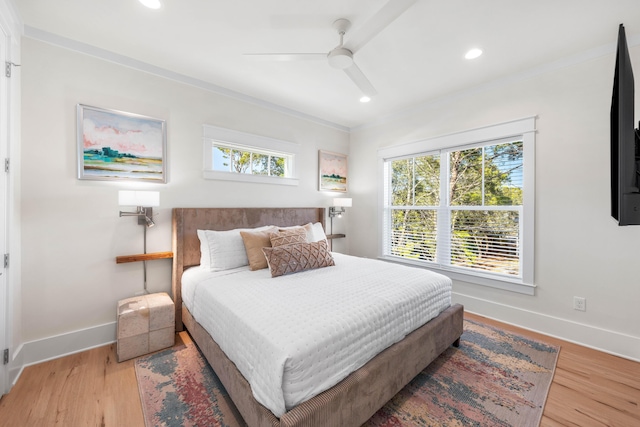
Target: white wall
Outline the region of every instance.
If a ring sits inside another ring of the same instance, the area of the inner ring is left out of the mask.
[[[28,363],[72,351],[79,346],[65,335],[84,329],[102,331],[107,338],[114,329],[116,302],[142,289],[142,267],[141,263],[115,264],[115,256],[142,252],[142,231],[134,218],[118,218],[117,192],[121,189],[151,189],[160,191],[160,208],[154,210],[157,227],[148,230],[148,252],[171,250],[171,211],[172,207],[328,206],[332,194],[317,192],[317,149],[348,153],[349,136],[347,132],[260,106],[173,81],[25,37],[22,44],[22,290],[23,300],[22,315],[23,331]],[[167,120],[169,180],[167,184],[137,184],[117,182],[83,181],[76,179],[76,107],[78,103],[136,113]],[[214,125],[298,143],[301,147],[298,166],[300,183],[297,187],[204,180],[202,176],[202,124]],[[148,263],[149,290],[170,292],[171,260],[159,260]],[[82,345],[99,345],[103,338]],[[52,348],[48,354],[41,353],[46,346]],[[78,338],[90,333],[78,332]]]
[[[377,199],[378,191],[377,149],[383,147],[442,135],[537,115],[536,157],[535,280],[537,288],[535,297],[459,282],[454,283],[455,300],[464,304],[467,310],[640,360],[640,226],[619,227],[610,216],[609,117],[615,55],[611,54],[588,61],[478,90],[467,95],[445,100],[382,123],[355,130],[351,137],[351,192],[354,204],[349,230],[352,239],[351,254],[376,258],[378,245]],[[587,312],[574,311],[572,307],[573,295],[587,298]],[[640,71],[640,46],[630,50],[634,68]],[[640,97],[636,92],[636,113],[640,112]]]

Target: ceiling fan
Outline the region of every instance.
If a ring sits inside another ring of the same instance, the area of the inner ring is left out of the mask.
[[[333,28],[337,30],[340,38],[339,45],[327,53],[260,53],[244,54],[257,59],[284,61],[314,60],[323,59],[327,60],[330,66],[344,71],[366,97],[371,98],[377,94],[376,89],[367,78],[354,61],[354,54],[414,4],[419,0],[389,0],[383,7],[366,22],[349,35],[346,44],[343,39],[351,25],[349,20],[341,18],[333,22]]]

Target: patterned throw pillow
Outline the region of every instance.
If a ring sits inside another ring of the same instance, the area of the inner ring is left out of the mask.
[[[328,249],[326,241],[318,241],[320,242],[291,244],[270,248],[266,247],[262,249],[268,262],[272,277],[276,277],[288,274],[316,268],[326,267],[335,265],[334,261]]]
[[[307,234],[306,230],[302,227],[298,227],[294,228],[281,230],[275,233],[271,233],[270,236],[271,246],[275,247],[297,243],[307,243]]]

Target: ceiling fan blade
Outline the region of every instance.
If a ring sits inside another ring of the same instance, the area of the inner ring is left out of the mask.
[[[327,53],[250,53],[248,54],[243,54],[243,56],[249,59],[260,61],[295,61],[314,60],[327,59]]]
[[[364,74],[354,62],[353,64],[344,70],[345,72],[351,79],[360,89],[363,93],[365,95],[371,98],[378,94],[376,90]]]
[[[390,0],[364,24],[348,35],[348,38],[344,46],[355,53],[401,15],[408,9],[415,4],[418,0]]]

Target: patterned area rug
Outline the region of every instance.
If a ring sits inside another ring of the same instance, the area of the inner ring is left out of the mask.
[[[460,348],[450,348],[437,359],[372,417],[364,426],[369,427],[426,426],[527,426],[538,426],[556,365],[559,348],[466,319]],[[244,422],[213,371],[192,343],[137,359],[135,366],[144,413],[146,426],[245,426]]]

